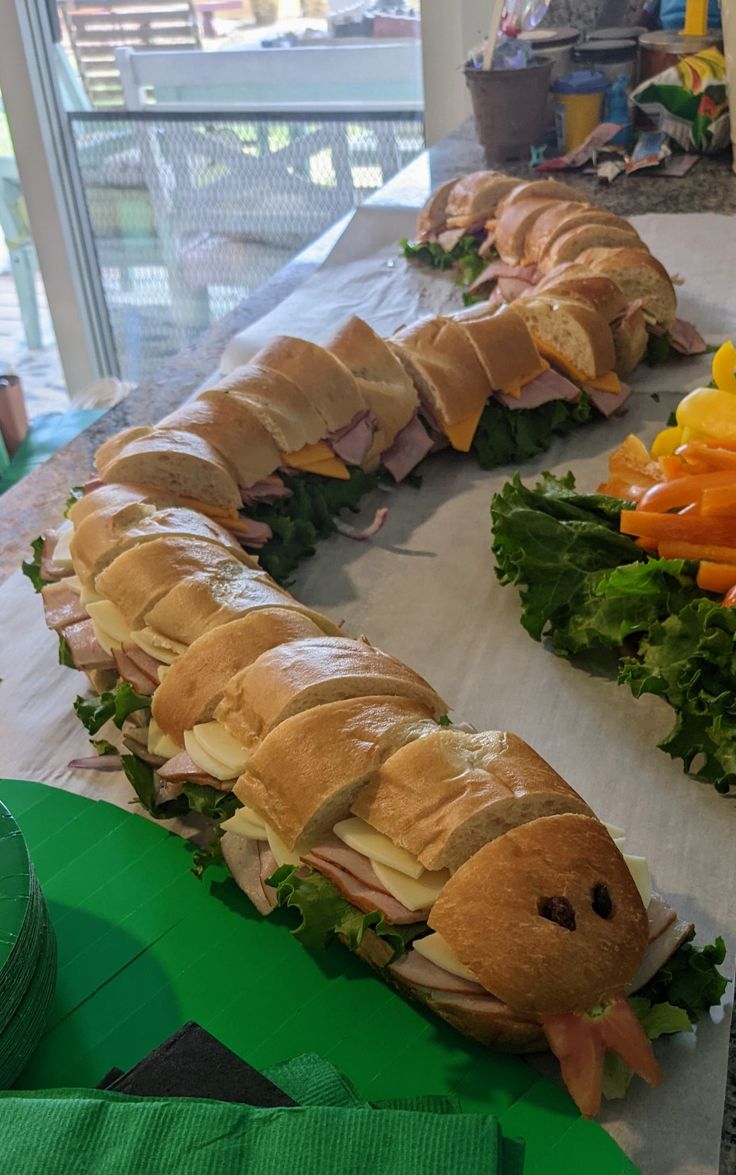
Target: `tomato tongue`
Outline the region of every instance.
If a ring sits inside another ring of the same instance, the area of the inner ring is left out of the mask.
[[[637,1074],[655,1087],[661,1083],[662,1074],[645,1033],[624,994],[620,993],[601,1009],[591,1013],[569,1013],[542,1017],[541,1022],[551,1050],[559,1060],[563,1081],[584,1117],[594,1117],[600,1108],[603,1064],[606,1049],[612,1051]]]

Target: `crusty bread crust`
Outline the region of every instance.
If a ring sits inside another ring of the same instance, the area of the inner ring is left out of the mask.
[[[571,210],[568,216],[549,226],[544,234],[540,233],[535,240],[527,240],[527,253],[530,259],[536,261],[546,256],[560,237],[579,228],[596,225],[603,225],[621,229],[634,235],[635,231],[628,221],[612,212],[590,206],[576,208],[569,206]]]
[[[253,361],[257,365],[280,372],[294,381],[322,418],[325,425],[323,436],[340,429],[349,424],[358,413],[365,410],[366,405],[356,381],[346,366],[333,354],[315,343],[288,336],[277,336],[259,350]]]
[[[99,446],[95,454],[95,467],[102,476],[104,470],[119,454],[128,444],[148,436],[154,431],[153,425],[132,427],[121,431],[110,437]]]
[[[417,216],[416,229],[416,239],[420,241],[427,240],[446,226],[447,206],[451,191],[460,180],[460,177],[453,177],[434,190]]]
[[[626,298],[616,283],[604,275],[586,271],[585,275],[554,272],[541,281],[536,288],[536,293],[551,293],[557,297],[580,302],[590,306],[609,324],[624,313],[627,305]],[[576,271],[583,268],[572,264],[569,268]]]
[[[239,779],[234,790],[239,799],[255,808],[274,826],[291,849],[298,842],[308,846],[350,813],[351,803],[362,786],[390,755],[410,741],[437,728],[429,710],[424,704],[411,698],[382,696],[369,696],[328,703],[288,718],[269,733],[250,758],[246,772]]]
[[[454,318],[438,316],[425,319],[395,333],[389,342],[436,418],[444,425],[452,425],[480,411],[492,391],[488,377],[466,332]]]
[[[616,357],[615,371],[621,378],[626,379],[635,369],[643,358],[647,350],[649,337],[644,316],[641,310],[637,309],[613,327],[613,335]]]
[[[451,877],[430,912],[429,925],[443,936],[465,968],[489,991],[521,1013],[534,1016],[587,1011],[623,989],[640,964],[648,944],[648,920],[642,901],[625,861],[602,823],[593,817],[571,814],[550,816],[522,825],[484,846]]]
[[[509,307],[503,307],[493,313],[485,303],[469,307],[452,316],[468,335],[479,359],[485,368],[491,388],[495,391],[503,391],[515,385],[524,383],[546,370],[547,365],[540,355],[525,321]]]
[[[154,486],[163,493],[195,499],[206,504],[237,509],[243,505],[236,470],[203,438],[185,431],[161,431],[151,430],[148,434],[125,444],[121,450],[100,472],[102,479],[107,482],[133,483]]]
[[[452,729],[441,729],[413,742],[394,753],[355,798],[353,812],[415,856],[428,871],[448,868],[454,872],[486,843],[520,824],[553,814],[572,812],[590,814],[590,809],[576,792],[524,740],[508,732],[469,733]]]
[[[217,387],[246,406],[256,417],[271,436],[279,453],[292,453],[323,438],[325,434],[325,421],[297,383],[282,372],[263,367],[254,362],[235,370]]]
[[[516,300],[514,310],[523,316],[542,354],[554,361],[561,357],[575,366],[587,379],[594,379],[611,371],[615,362],[615,352],[611,330],[606,320],[590,306],[554,296],[552,291]]]
[[[316,622],[295,609],[272,607],[257,610],[203,634],[171,665],[164,679],[153,695],[152,714],[162,731],[183,745],[183,733],[198,723],[210,720],[229,680],[268,649],[292,640],[321,635],[322,631]]]
[[[504,198],[497,210],[498,217],[503,215],[514,202],[537,197],[557,201],[584,201],[584,197],[579,190],[569,185],[554,179],[516,182],[510,191]]]
[[[253,749],[274,728],[293,715],[322,704],[354,697],[387,695],[413,698],[426,703],[435,719],[446,713],[447,705],[424,679],[397,659],[363,642],[345,638],[331,639],[325,638],[299,641],[263,654],[252,666],[238,674],[229,684],[215,714],[246,748]]]
[[[620,225],[606,222],[592,223],[568,230],[557,237],[538,259],[539,268],[545,273],[564,261],[576,261],[584,251],[591,247],[633,247],[646,250],[646,246],[641,241],[633,226],[622,220]]]
[[[216,389],[206,392],[194,401],[183,405],[160,422],[156,431],[182,430],[206,440],[235,471],[239,487],[248,488],[272,473],[279,463],[279,453],[271,437],[255,415],[246,405],[222,391]]]
[[[534,263],[541,254],[549,236],[561,223],[585,209],[593,207],[581,197],[577,200],[558,200],[550,201],[544,211],[535,221],[527,233],[524,245],[524,258]]]
[[[642,243],[635,247],[609,248],[589,248],[579,255],[579,260],[595,271],[610,276],[620,287],[629,302],[641,297],[646,300],[646,311],[652,314],[658,323],[668,330],[673,326],[677,310],[674,286],[664,266],[648,252]]]
[[[468,175],[457,181],[449,193],[446,210],[448,227],[470,227],[475,224],[484,222],[494,216],[500,203],[518,184],[517,180],[497,172],[479,171]]]
[[[143,486],[112,483],[110,484],[103,483],[71,504],[67,511],[67,516],[76,528],[91,515],[108,510],[112,513],[143,503],[154,503],[160,506],[175,505],[177,500],[173,496],[162,494]]]

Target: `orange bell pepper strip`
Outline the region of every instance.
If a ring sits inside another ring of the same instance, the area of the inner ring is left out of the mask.
[[[705,516],[736,516],[736,486],[709,489],[704,491],[700,503],[700,512]]]
[[[732,564],[703,560],[699,566],[696,579],[698,585],[702,590],[718,594],[727,592],[736,585],[736,563]]]
[[[736,537],[732,546],[721,546],[712,544],[672,540],[663,540],[658,543],[659,556],[664,559],[677,559],[702,560],[722,564],[736,564]]]
[[[736,471],[727,470],[713,473],[691,475],[657,485],[648,490],[638,504],[637,510],[660,512],[698,502],[706,489],[736,486]]]
[[[636,537],[654,540],[675,540],[699,544],[709,544],[721,546],[736,546],[736,521],[725,518],[704,518],[696,513],[680,514],[661,514],[634,509],[621,512],[620,527],[621,533]]]
[[[675,480],[687,475],[693,471],[685,464],[679,456],[674,455],[662,457],[659,460],[663,475],[663,479],[668,481]]]
[[[679,447],[675,452],[675,456],[679,457],[686,465],[689,471],[695,467],[702,467],[703,472],[715,472],[721,469],[736,469],[736,451],[727,448],[705,443],[698,441],[694,441]]]

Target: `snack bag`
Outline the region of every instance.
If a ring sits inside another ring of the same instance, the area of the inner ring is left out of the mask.
[[[715,47],[685,58],[641,84],[631,94],[631,101],[651,118],[660,130],[665,132],[686,151],[709,153],[723,149],[729,143],[730,125],[726,79],[726,63],[723,54]]]

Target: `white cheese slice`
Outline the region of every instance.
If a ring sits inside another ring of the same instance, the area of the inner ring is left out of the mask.
[[[158,679],[160,683],[164,680],[167,673],[170,667],[165,664],[160,664],[157,670]]]
[[[69,544],[74,532],[74,528],[72,522],[66,519],[57,530],[57,540],[53,552],[52,561],[56,567],[66,570],[73,570],[73,562]]]
[[[170,736],[164,733],[153,718],[149,719],[148,736],[148,750],[153,754],[158,755],[166,759],[172,758],[182,750],[182,747]]]
[[[98,643],[107,654],[112,654],[114,650],[121,648],[121,642],[114,639],[110,635],[106,630],[102,628],[92,619],[94,635]]]
[[[194,729],[184,732],[185,747],[190,757],[202,771],[211,775],[219,781],[225,781],[235,778],[230,767],[208,754],[200,744]]]
[[[350,847],[370,858],[373,863],[378,862],[415,879],[420,877],[425,870],[416,857],[397,845],[388,837],[379,832],[360,818],[352,817],[336,824],[333,830],[335,835]]]
[[[172,664],[180,654],[188,646],[182,645],[178,648],[179,642],[166,641],[164,637],[157,639],[158,634],[150,628],[146,628],[131,632],[131,639],[145,652],[150,656],[168,665]]]
[[[90,601],[86,606],[88,614],[98,628],[107,633],[109,639],[122,643],[129,640],[131,636],[130,629],[119,609],[111,602],[107,600]]]
[[[617,840],[625,837],[625,830],[611,824],[605,823],[604,825],[612,839]]]
[[[72,575],[65,578],[65,586],[72,590],[81,596],[83,589],[82,583],[77,575]]]
[[[278,866],[289,864],[297,866],[302,864],[300,856],[305,850],[297,843],[291,851],[278,834],[270,825],[265,825],[266,829],[269,846]]]
[[[100,601],[105,598],[98,593],[97,593],[91,584],[85,585],[83,584],[81,589],[80,596],[81,603],[86,606],[90,603]]]
[[[372,866],[381,884],[386,891],[410,910],[414,911],[432,907],[450,877],[449,870],[425,871],[417,880],[391,867],[374,860]]]
[[[634,881],[640,894],[643,903],[646,909],[651,901],[652,893],[652,887],[650,873],[647,861],[644,857],[624,854],[624,859],[632,875]]]
[[[247,764],[248,754],[242,746],[222,725],[219,721],[214,720],[209,722],[196,725],[193,730],[198,743],[206,753],[230,769],[232,778],[242,774]]]
[[[431,962],[458,977],[476,982],[475,977],[463,966],[442,936],[435,932],[425,937],[413,941],[412,945],[415,951],[426,958]]]
[[[233,816],[222,822],[220,827],[224,830],[233,832],[242,837],[255,840],[268,840],[267,827],[261,816],[254,810],[248,807],[243,807],[236,810]]]

